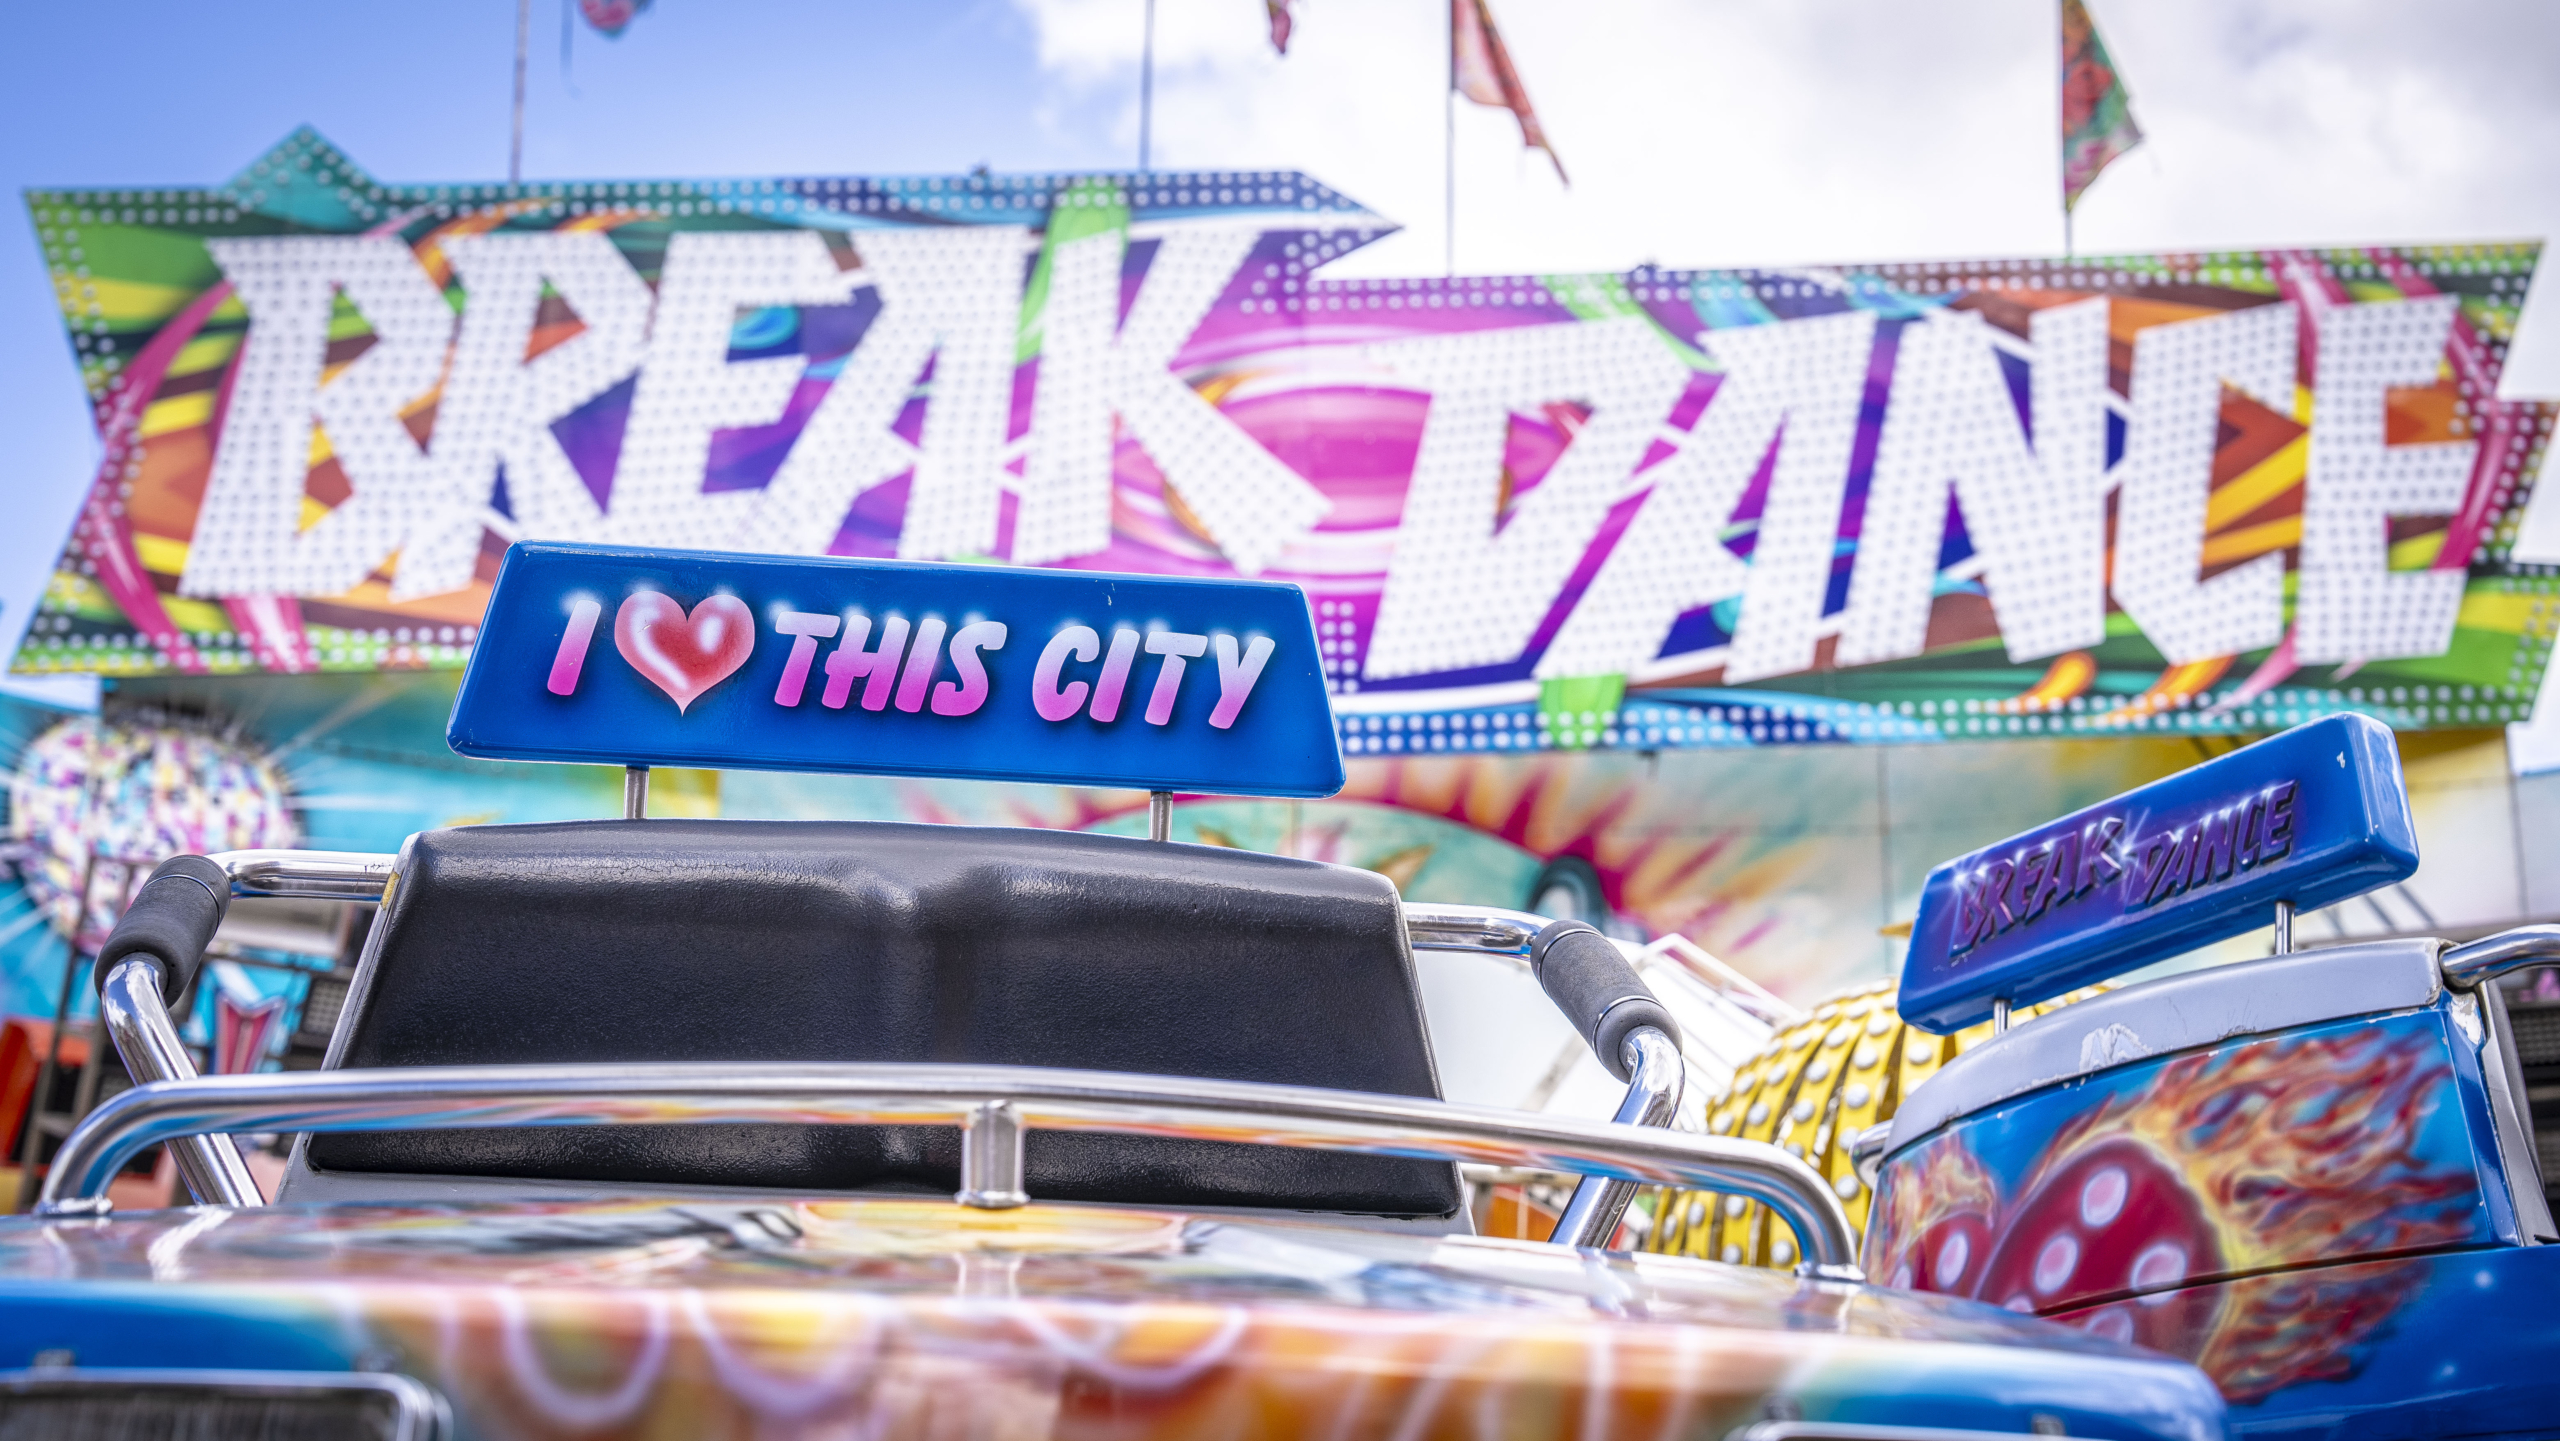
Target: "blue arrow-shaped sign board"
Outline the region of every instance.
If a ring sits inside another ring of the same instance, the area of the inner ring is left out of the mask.
[[[448,729],[451,748],[468,756],[524,760],[965,777],[1245,795],[1323,797],[1345,780],[1310,614],[1302,591],[1282,583],[518,542],[505,556]]]
[[[2408,878],[2420,861],[2397,750],[2387,728],[2362,715],[2340,714],[2309,723],[1941,865],[1925,881],[1901,984],[1899,1010],[1913,1024],[1944,1035],[1991,1018],[1995,1000],[2024,1006],[2267,924],[2278,901],[2311,910]]]

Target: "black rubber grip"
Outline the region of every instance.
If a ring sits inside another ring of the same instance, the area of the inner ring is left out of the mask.
[[[1583,921],[1556,921],[1543,928],[1532,942],[1531,963],[1541,987],[1591,1047],[1603,1066],[1620,1081],[1629,1080],[1629,1069],[1621,1052],[1626,1037],[1640,1027],[1653,1026],[1676,1042],[1679,1033],[1675,1022],[1612,942]]]
[[[206,950],[226,914],[231,896],[229,878],[221,866],[203,856],[181,855],[162,862],[140,888],[102,947],[93,976],[101,985],[120,961],[140,955],[158,963],[163,999],[174,1006],[192,982]]]

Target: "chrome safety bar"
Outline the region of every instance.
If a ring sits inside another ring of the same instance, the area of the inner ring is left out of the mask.
[[[1674,1042],[1658,1028],[1644,1027],[1631,1032],[1622,1044],[1631,1079],[1627,1092],[1613,1118],[1614,1125],[1652,1128],[1669,1128],[1685,1088],[1686,1064]],[[1616,1177],[1585,1176],[1577,1185],[1550,1238],[1554,1243],[1580,1247],[1605,1247],[1617,1231],[1626,1210],[1642,1186]]]
[[[388,854],[279,849],[225,851],[208,857],[230,876],[233,896],[374,901],[381,900],[397,862],[397,855]]]
[[[273,849],[227,851],[210,857],[229,877],[232,896],[309,898],[376,902],[383,897],[398,857],[385,854]],[[137,1083],[193,1081],[198,1075],[164,999],[158,965],[140,959],[117,964],[100,986],[101,1018],[128,1072]],[[173,1158],[190,1193],[201,1203],[238,1207],[263,1205],[263,1197],[236,1144],[227,1133],[188,1134],[172,1143]]]
[[[1493,955],[1527,966],[1535,938],[1551,919],[1526,912],[1481,907],[1406,903],[1403,909],[1410,944],[1416,949]],[[1663,1128],[1671,1125],[1686,1085],[1686,1066],[1675,1043],[1661,1031],[1647,1026],[1629,1034],[1622,1045],[1630,1083],[1612,1120],[1619,1125]],[[1557,1244],[1606,1247],[1642,1186],[1622,1179],[1587,1174],[1575,1189],[1550,1238]]]
[[[686,1123],[964,1125],[962,1189],[982,1205],[1014,1204],[1023,1191],[1019,1132],[1044,1129],[1282,1145],[1596,1176],[1638,1184],[1741,1194],[1768,1205],[1794,1230],[1809,1274],[1854,1280],[1855,1237],[1837,1197],[1806,1163],[1769,1144],[1665,1129],[1560,1118],[1415,1098],[1270,1084],[1023,1067],[867,1064],[797,1065],[606,1065],[587,1064],[258,1073],[143,1084],[101,1105],[66,1139],[45,1182],[40,1213],[57,1216],[103,1215],[106,1183],[126,1160],[148,1144],[211,1131],[358,1131]]]
[[[1462,952],[1510,958],[1526,966],[1534,938],[1552,919],[1524,912],[1480,907],[1405,903],[1402,908],[1410,943],[1414,949]]]
[[[2450,989],[2471,990],[2517,970],[2560,963],[2560,925],[2527,925],[2444,951],[2438,964],[2444,984]]]
[[[189,1081],[197,1075],[163,998],[160,968],[147,959],[121,961],[111,971],[100,992],[101,1017],[128,1071],[137,1083]],[[227,1134],[195,1134],[172,1142],[171,1150],[186,1186],[199,1202],[235,1207],[263,1205],[264,1199],[234,1140]]]

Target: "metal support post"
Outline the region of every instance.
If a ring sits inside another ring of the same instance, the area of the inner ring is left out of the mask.
[[[1030,1199],[1025,1189],[1024,1132],[1018,1112],[1007,1100],[991,1100],[975,1105],[964,1120],[962,1142],[961,1187],[955,1198],[960,1204],[981,1209],[1006,1209],[1024,1206]]]
[[[2274,906],[2272,929],[2272,954],[2285,955],[2294,952],[2293,927],[2295,908],[2291,901],[2277,901]]]
[[[1170,806],[1172,797],[1170,792],[1160,790],[1149,793],[1149,839],[1158,842],[1170,841]]]
[[[624,820],[644,820],[649,786],[649,766],[625,766],[624,789]]]

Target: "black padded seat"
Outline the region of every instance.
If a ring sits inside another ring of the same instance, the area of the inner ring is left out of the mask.
[[[338,1065],[360,1067],[576,1062],[932,1062],[1034,1065],[1295,1084],[1431,1098],[1439,1095],[1396,890],[1375,873],[1256,853],[1070,832],[885,823],[648,820],[458,828],[420,833],[410,842]],[[307,1155],[316,1169],[815,1190],[955,1190],[959,1138],[956,1128],[710,1125],[314,1135]],[[1241,1144],[1034,1131],[1027,1139],[1028,1188],[1036,1198],[1174,1206],[1256,1206],[1404,1216],[1450,1216],[1461,1204],[1455,1168],[1445,1163]]]

